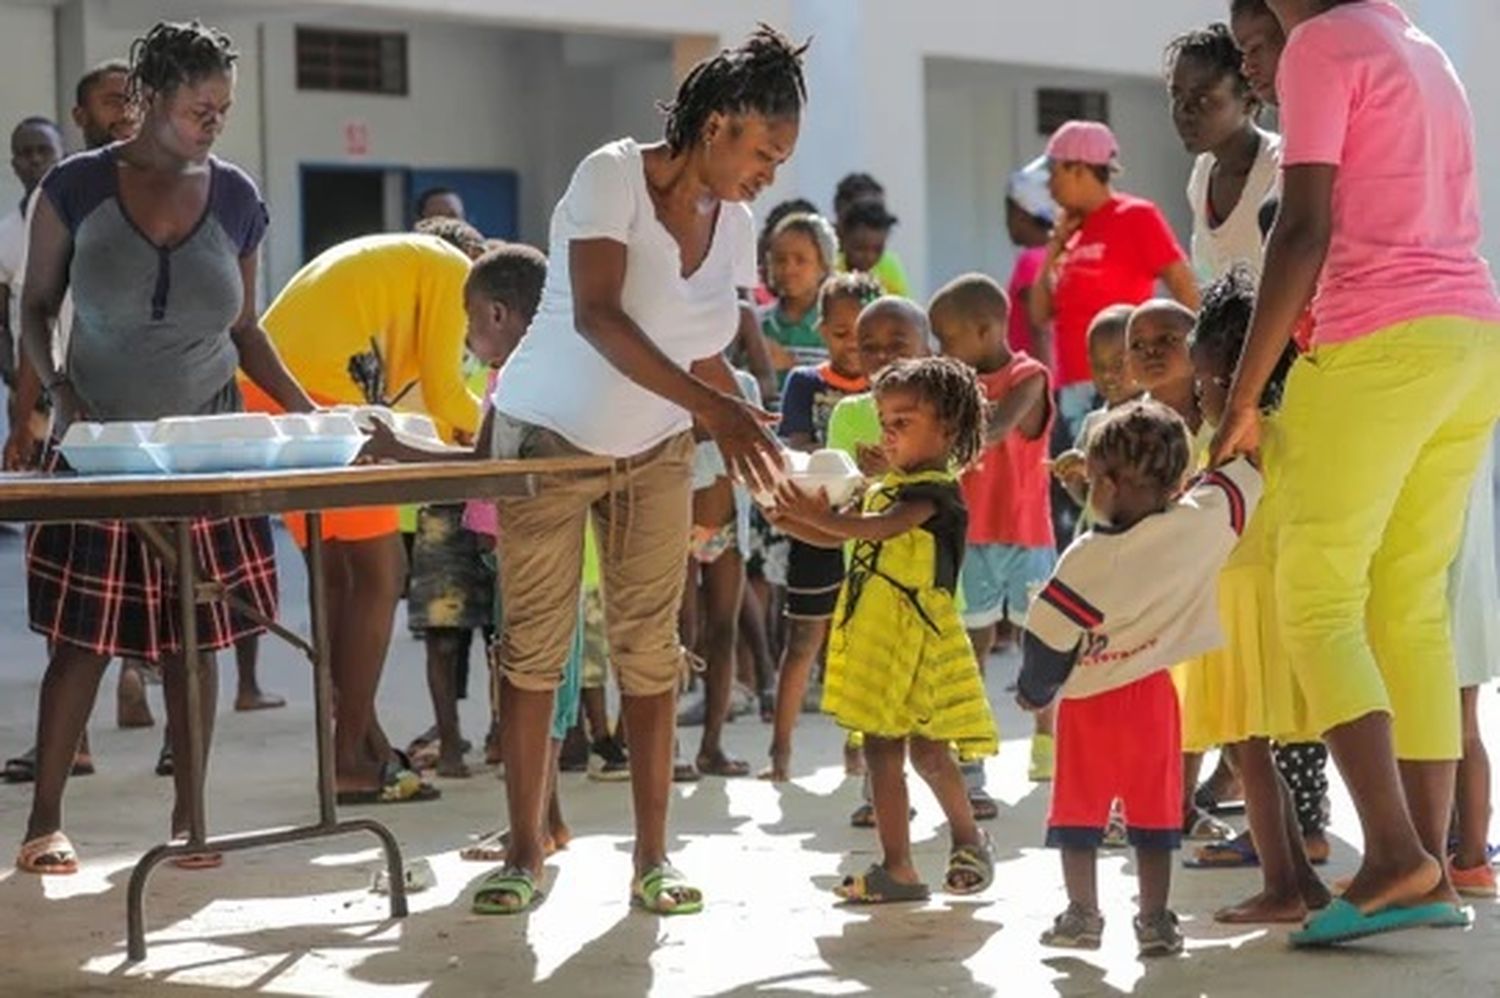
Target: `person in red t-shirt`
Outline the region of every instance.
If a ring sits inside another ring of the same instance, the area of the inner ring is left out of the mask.
[[[1038,359],[1007,347],[1006,335],[1010,304],[1004,291],[988,276],[971,273],[955,279],[939,291],[929,306],[929,321],[942,353],[975,368],[988,404],[983,451],[978,462],[961,476],[961,484],[969,517],[966,549],[961,572],[961,588],[965,604],[963,619],[982,669],[1003,624],[1022,625],[1034,586],[1039,587],[1050,576],[1057,559],[1050,500],[1049,441],[1053,418],[1049,370]],[[1053,765],[1051,713],[1037,712],[1030,771],[1033,781],[1051,780]]]
[[[1051,194],[1062,210],[1048,245],[1044,273],[1028,300],[1034,325],[1052,322],[1058,375],[1058,411],[1073,435],[1094,403],[1087,351],[1087,328],[1100,310],[1115,304],[1139,305],[1152,297],[1160,280],[1173,298],[1196,311],[1201,297],[1184,251],[1159,208],[1149,201],[1113,190],[1112,179],[1119,171],[1119,146],[1110,128],[1098,122],[1070,121],[1056,131],[1047,145]]]

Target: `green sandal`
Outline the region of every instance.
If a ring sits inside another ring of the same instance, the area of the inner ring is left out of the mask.
[[[689,884],[681,873],[669,864],[664,863],[649,870],[634,882],[631,889],[631,905],[643,910],[665,916],[692,914],[700,913],[703,908],[702,892]]]
[[[472,912],[482,915],[511,915],[525,913],[535,908],[545,897],[545,893],[538,889],[535,879],[528,871],[519,868],[507,867],[495,871],[484,878],[474,896],[472,904]],[[497,898],[503,895],[511,895],[519,902],[514,905],[503,904]]]
[[[988,835],[981,833],[980,844],[958,846],[951,851],[945,878],[945,886],[948,893],[961,896],[975,895],[983,892],[993,883],[995,871],[991,844]],[[975,878],[972,883],[961,880],[955,883],[955,878],[965,874]]]

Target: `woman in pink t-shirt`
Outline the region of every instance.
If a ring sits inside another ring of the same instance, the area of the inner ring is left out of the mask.
[[[1458,549],[1468,491],[1500,410],[1500,302],[1478,246],[1480,235],[1472,114],[1447,55],[1394,5],[1380,0],[1269,0],[1289,35],[1277,74],[1285,139],[1283,202],[1269,242],[1255,319],[1213,450],[1216,462],[1256,449],[1260,439],[1256,399],[1310,299],[1315,322],[1309,351],[1292,370],[1281,412],[1285,438],[1280,471],[1284,515],[1277,546],[1278,613],[1290,663],[1355,801],[1365,835],[1365,861],[1344,896],[1292,937],[1297,945],[1323,945],[1408,927],[1465,924],[1443,864],[1461,729],[1457,681],[1445,598],[1447,571]]]

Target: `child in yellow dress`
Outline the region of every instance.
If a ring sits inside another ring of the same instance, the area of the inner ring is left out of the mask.
[[[834,614],[822,708],[849,732],[863,732],[882,859],[863,873],[846,878],[836,894],[852,903],[919,901],[930,895],[911,858],[905,764],[909,750],[914,768],[930,786],[949,821],[952,845],[944,886],[952,894],[983,892],[993,880],[994,864],[989,841],[976,824],[954,751],[965,761],[994,755],[999,739],[980,674],[954,598],[965,544],[967,517],[954,470],[971,464],[983,447],[984,400],[975,375],[966,365],[945,357],[898,361],[881,371],[873,387],[889,471],[871,486],[858,513],[831,510],[825,495],[810,496],[788,483],[781,488],[773,518],[780,528],[808,543],[834,548],[853,541],[849,571]]]
[[[1217,911],[1215,919],[1229,924],[1300,923],[1310,910],[1325,906],[1331,896],[1311,865],[1289,789],[1272,757],[1272,742],[1299,743],[1317,740],[1309,728],[1306,705],[1281,647],[1275,610],[1274,557],[1279,506],[1275,488],[1281,437],[1274,413],[1295,354],[1290,344],[1261,398],[1263,414],[1260,460],[1266,481],[1264,496],[1218,579],[1219,610],[1225,637],[1224,648],[1183,665],[1182,683],[1193,692],[1193,735],[1199,745],[1222,745],[1233,754],[1244,789],[1254,854],[1262,871],[1262,890],[1248,899]],[[1206,424],[1215,425],[1223,418],[1228,383],[1247,336],[1255,301],[1255,286],[1248,272],[1238,268],[1208,288],[1190,345],[1197,394]]]

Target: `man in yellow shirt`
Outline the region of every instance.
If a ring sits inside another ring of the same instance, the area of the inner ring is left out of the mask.
[[[265,312],[261,321],[287,367],[320,405],[383,404],[432,416],[443,435],[456,442],[471,440],[479,423],[480,403],[464,383],[463,358],[469,322],[465,292],[471,264],[468,255],[437,236],[411,233],[360,237],[330,248],[302,268]],[[436,797],[437,791],[387,760],[392,753],[375,717],[375,696],[407,570],[396,508],[383,507],[332,512],[324,516],[322,534],[327,544],[327,582],[334,679],[337,691],[336,756],[340,799],[381,801]],[[248,410],[276,411],[275,403],[242,381]],[[306,547],[306,516],[289,515],[286,523],[300,547]]]

